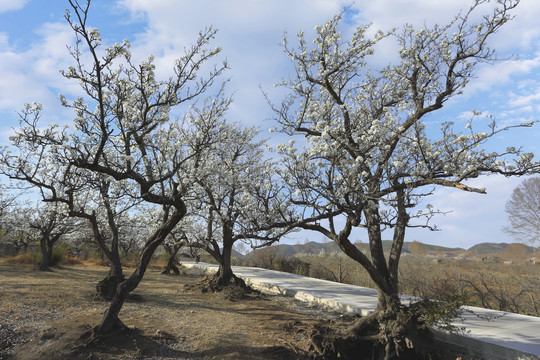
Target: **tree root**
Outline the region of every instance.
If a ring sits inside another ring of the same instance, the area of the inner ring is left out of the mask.
[[[244,280],[233,274],[228,281],[216,276],[208,276],[198,283],[188,284],[184,285],[184,289],[189,290],[199,290],[204,293],[209,292],[218,293],[222,293],[221,297],[230,300],[234,301],[242,299],[248,295],[258,293],[247,285]]]
[[[170,266],[172,267],[167,267],[160,273],[163,275],[173,275],[177,276],[180,275],[180,271],[178,267],[176,266]]]
[[[422,357],[411,348],[418,338],[418,331],[414,320],[407,311],[377,311],[369,315],[356,320],[353,324],[334,323],[314,326],[310,334],[312,358],[317,359],[382,359],[386,360],[397,359],[418,359]]]
[[[95,344],[103,339],[109,338],[131,330],[133,330],[126,325],[119,319],[117,319],[113,322],[105,325],[103,324],[98,325],[87,331],[80,337],[83,338],[87,338],[89,339],[85,342],[85,346]]]
[[[170,260],[165,267],[161,274],[164,275],[180,275],[180,270],[178,266],[182,266],[182,264],[177,261],[171,262]]]

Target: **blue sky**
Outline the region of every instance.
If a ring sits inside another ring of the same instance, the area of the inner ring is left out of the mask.
[[[279,47],[285,30],[291,39],[301,29],[309,35],[314,26],[322,24],[345,6],[352,6],[343,31],[348,34],[359,24],[372,23],[373,28],[386,30],[408,22],[418,27],[447,22],[460,10],[470,7],[470,0],[437,1],[429,0],[359,0],[355,2],[336,0],[191,0],[93,0],[88,24],[100,29],[104,41],[110,44],[130,39],[135,58],[143,59],[150,54],[155,54],[158,76],[168,76],[174,60],[194,41],[199,30],[210,24],[220,29],[213,45],[223,47],[222,57],[228,60],[230,68],[226,76],[230,77],[229,91],[234,93],[234,103],[229,114],[230,119],[257,126],[264,132],[275,124],[268,120],[272,115],[260,91],[260,87],[279,100],[279,95],[272,86],[293,71],[292,64]],[[63,17],[68,4],[67,0],[0,0],[0,143],[5,145],[12,128],[17,125],[16,112],[27,102],[41,102],[44,106],[44,122],[70,123],[71,113],[60,107],[57,94],[62,93],[68,97],[78,95],[78,85],[61,78],[59,71],[72,64],[65,45],[73,42],[73,35]],[[540,2],[536,0],[522,0],[515,12],[515,19],[494,36],[490,44],[503,59],[513,54],[516,58],[482,66],[463,94],[453,100],[428,120],[434,124],[450,120],[465,124],[468,113],[473,109],[492,113],[501,124],[514,124],[520,121],[537,120],[540,108],[540,28],[538,21]],[[407,239],[447,246],[469,247],[480,242],[513,242],[500,229],[506,222],[504,206],[514,187],[523,179],[509,179],[494,176],[475,180],[472,184],[487,188],[488,195],[471,194],[449,189],[439,189],[429,202],[439,209],[452,212],[434,221],[443,230],[437,233],[416,230],[408,232]],[[530,129],[503,134],[489,148],[504,149],[507,145],[520,146],[539,155],[540,125]],[[384,62],[394,56],[392,46],[382,44],[373,61]],[[301,233],[293,236],[289,242],[309,240],[321,241],[323,236],[313,233]]]

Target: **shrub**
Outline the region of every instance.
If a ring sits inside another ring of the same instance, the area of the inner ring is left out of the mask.
[[[242,258],[238,257],[232,257],[231,260],[231,265],[236,266],[242,266],[244,261],[243,260]]]
[[[296,257],[290,256],[285,256],[284,258],[279,258],[276,264],[277,269],[275,270],[292,273],[305,276],[309,276],[310,272],[310,264],[301,260]]]
[[[66,255],[69,251],[69,247],[64,244],[62,244],[52,249],[53,250],[49,264],[49,266],[56,266],[58,265],[66,259]],[[41,262],[41,253],[39,257],[40,259]]]
[[[69,265],[80,265],[84,263],[78,258],[70,257],[66,257],[62,259],[62,264]]]
[[[140,255],[140,251],[133,251],[127,256],[121,257],[121,262],[124,267],[130,268],[134,268],[137,266],[139,259]],[[160,267],[164,262],[166,264],[168,258],[165,256],[160,256],[158,257],[153,257],[151,261],[152,265],[155,266],[159,266],[155,263],[158,263]],[[109,266],[109,263],[107,259],[107,264],[103,266]]]
[[[329,270],[327,269],[323,266],[317,263],[312,263],[314,264],[311,264],[310,272],[309,276],[315,278],[332,281],[334,280],[331,275]]]
[[[5,259],[5,263],[12,264],[23,264],[38,265],[41,260],[41,254],[34,252],[29,252],[27,253],[19,254],[12,257],[9,257]]]
[[[91,265],[109,267],[110,265],[109,261],[108,260],[101,252],[101,250],[91,250],[84,254],[84,264]]]
[[[28,252],[26,253],[17,255],[6,259],[6,263],[15,264],[21,264],[40,265],[42,258],[41,252]],[[52,255],[48,266],[54,266],[58,265],[64,261],[68,250],[67,246],[61,245],[53,249]]]
[[[98,256],[95,257],[91,256],[93,257],[89,257],[88,260],[85,260],[84,263],[90,265],[100,266],[109,267],[110,265],[110,264],[107,258],[103,258],[103,259]]]
[[[200,261],[203,262],[213,264],[217,264],[217,261],[210,255],[206,253],[204,253],[200,255]]]

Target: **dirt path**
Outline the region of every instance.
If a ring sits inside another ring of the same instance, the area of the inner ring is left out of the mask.
[[[159,270],[150,270],[134,293],[139,300],[127,301],[119,316],[133,331],[84,348],[79,347],[82,333],[99,322],[107,306],[106,302],[93,299],[95,284],[106,275],[107,268],[92,266],[78,266],[58,268],[51,272],[39,272],[28,266],[0,264],[0,360],[7,359],[76,359],[290,359],[302,358],[308,345],[307,338],[303,333],[292,334],[286,330],[290,322],[315,323],[319,318],[291,299],[254,295],[239,301],[226,300],[222,294],[204,293],[184,290],[184,284],[200,281],[201,277],[192,275],[170,276],[160,275]]]

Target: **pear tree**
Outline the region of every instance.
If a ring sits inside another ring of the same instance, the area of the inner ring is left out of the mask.
[[[203,226],[199,226],[193,244],[207,251],[220,265],[215,277],[215,288],[221,288],[232,283],[245,287],[242,280],[233,275],[231,264],[233,246],[238,242],[248,243],[254,248],[267,246],[277,241],[284,235],[293,230],[296,217],[289,202],[283,191],[283,185],[278,176],[275,162],[266,157],[266,140],[256,140],[259,133],[255,128],[245,128],[238,124],[223,122],[219,143],[208,151],[204,166],[199,168],[196,177],[195,198],[193,202],[196,215]]]
[[[372,314],[362,318],[342,335],[343,342],[329,344],[317,343],[315,347],[325,356],[333,356],[347,344],[353,346],[364,339],[370,339],[383,346],[378,355],[387,359],[394,358],[416,339],[415,326],[423,321],[422,316],[401,304],[399,293],[398,269],[407,227],[433,227],[428,220],[437,212],[432,207],[420,208],[420,202],[441,187],[485,194],[485,189],[467,185],[467,180],[490,174],[521,175],[538,171],[540,166],[531,153],[523,153],[519,147],[508,147],[497,152],[487,151],[484,145],[499,134],[517,127],[530,127],[532,123],[501,127],[491,118],[486,126],[478,120],[482,114],[473,111],[471,120],[461,129],[451,122],[440,123],[440,132],[433,130],[436,120],[434,113],[460,94],[466,85],[473,80],[478,64],[496,61],[495,52],[488,47],[488,40],[510,20],[517,1],[498,1],[495,7],[487,1],[477,0],[470,9],[453,18],[448,24],[418,29],[410,25],[387,33],[371,31],[370,26],[359,26],[348,39],[340,31],[341,13],[315,29],[315,36],[312,43],[300,32],[295,46],[285,37],[284,51],[295,64],[296,74],[280,83],[289,91],[280,105],[273,105],[279,130],[288,135],[298,137],[278,147],[283,158],[284,180],[288,185],[292,200],[303,213],[325,217],[325,221],[299,223],[301,228],[321,233],[338,244],[341,250],[366,270],[376,285],[378,292],[378,307]],[[380,66],[369,61],[381,42],[390,40],[397,42],[396,60]],[[369,253],[364,253],[354,246],[351,236],[353,229],[364,229],[369,242]],[[391,232],[392,246],[388,255],[383,250],[383,233]],[[486,6],[491,13],[476,17]]]
[[[63,76],[80,84],[81,96],[68,100],[64,95],[60,97],[62,104],[74,111],[73,124],[66,128],[51,125],[44,128],[39,121],[43,113],[40,105],[27,105],[22,116],[25,125],[12,140],[11,147],[3,149],[0,155],[2,172],[12,178],[27,182],[37,187],[44,198],[53,201],[69,198],[81,187],[85,186],[85,177],[100,178],[120,186],[144,203],[164,210],[163,215],[144,241],[136,268],[118,286],[101,323],[92,330],[92,339],[98,338],[126,328],[118,316],[127,295],[139,285],[154,253],[187,212],[184,197],[193,183],[193,169],[198,167],[206,149],[219,134],[214,115],[228,100],[220,96],[221,86],[213,86],[226,68],[226,64],[211,66],[206,65],[220,53],[220,48],[210,48],[209,44],[217,31],[211,27],[202,31],[194,44],[174,64],[171,77],[164,80],[157,79],[153,57],[138,63],[132,58],[129,41],[104,48],[99,30],[88,25],[91,1],[69,0],[70,8],[66,13],[66,19],[76,36],[76,44],[69,48],[74,64],[62,72]],[[197,107],[197,100],[206,96],[214,101],[206,101],[198,111],[205,116],[191,116]]]

